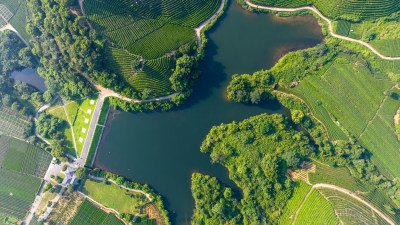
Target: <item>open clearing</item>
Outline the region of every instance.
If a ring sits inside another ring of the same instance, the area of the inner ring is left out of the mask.
[[[139,208],[148,202],[146,196],[140,193],[136,192],[132,192],[122,188],[114,183],[87,179],[84,184],[82,188],[81,192],[108,208],[114,209],[120,213],[132,214],[134,215],[140,212]]]

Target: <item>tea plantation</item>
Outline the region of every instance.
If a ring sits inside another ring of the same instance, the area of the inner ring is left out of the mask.
[[[308,5],[313,5],[317,7],[324,15],[330,17],[328,18],[336,19],[340,17],[353,18],[359,18],[363,19],[368,18],[376,18],[380,17],[387,16],[399,10],[400,10],[400,2],[396,0],[291,0],[287,1],[283,0],[249,0],[254,3],[259,4],[270,6],[283,7],[298,7]]]
[[[137,1],[127,0],[116,1],[112,0],[99,1],[93,0],[86,0],[84,3],[84,9],[87,17],[94,28],[105,36],[113,43],[127,50],[133,54],[142,56],[149,59],[163,56],[164,54],[172,51],[189,42],[195,38],[195,34],[193,28],[197,27],[202,22],[211,16],[220,6],[222,0],[187,0],[183,1],[171,0],[155,0],[147,1],[141,0]]]
[[[0,136],[0,214],[4,214],[10,221],[14,220],[22,220],[30,208],[41,185],[43,176],[44,176],[51,161],[51,156],[46,152],[24,142],[19,140],[4,136]]]

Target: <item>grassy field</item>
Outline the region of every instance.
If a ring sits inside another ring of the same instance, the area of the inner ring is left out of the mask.
[[[148,201],[146,197],[142,194],[137,192],[133,192],[120,188],[119,186],[112,183],[107,184],[103,182],[87,179],[83,187],[82,188],[82,192],[95,200],[106,207],[115,209],[120,213],[128,213],[134,215],[139,212],[139,207],[147,203]]]
[[[291,198],[288,200],[281,216],[279,220],[279,224],[282,225],[288,225],[292,224],[293,219],[296,212],[305,197],[311,188],[311,186],[303,182],[296,182],[296,185]]]
[[[2,160],[0,162],[0,167],[17,172],[42,178],[44,176],[51,161],[51,155],[44,151],[34,146],[22,141],[16,139],[3,137],[0,140],[1,147],[0,152]]]
[[[102,107],[99,117],[98,124],[103,125],[106,123],[106,117],[110,106],[110,102],[108,96],[104,101]]]
[[[87,134],[92,118],[98,96],[96,96],[77,101],[71,102],[66,104],[65,107],[68,116],[72,124],[75,140],[76,145],[76,149],[78,153],[78,157],[80,156]]]
[[[100,136],[102,131],[102,128],[104,127],[97,125],[95,131],[92,141],[89,151],[87,159],[85,163],[85,166],[90,167],[92,166],[93,157],[95,156],[96,149],[98,144],[100,140]]]
[[[327,225],[330,224],[335,225],[340,223],[336,216],[334,210],[329,202],[317,191],[313,190],[307,198],[303,204],[300,209],[297,217],[294,224],[296,225],[309,224],[323,224]]]
[[[158,59],[150,60],[146,61],[143,66],[143,70],[137,71],[133,70],[131,66],[131,62],[135,59],[135,57],[120,49],[108,46],[107,55],[108,61],[107,66],[109,70],[119,75],[137,91],[142,91],[147,88],[152,90],[154,97],[163,96],[170,94],[173,92],[169,78],[172,74],[172,71],[175,67],[175,62],[173,57],[163,57]]]
[[[2,133],[11,136],[22,139],[26,138],[25,137],[24,133],[24,129],[29,125],[30,121],[29,117],[23,116],[13,111],[9,108],[2,106],[0,106],[0,134]]]
[[[0,212],[9,216],[19,219],[23,219],[28,211],[42,182],[40,178],[35,177],[0,168]]]
[[[112,214],[108,214],[100,209],[96,207],[91,203],[89,201],[85,200],[80,206],[77,212],[69,224],[72,225],[83,225],[81,224],[90,225],[124,225],[124,223],[118,219]]]
[[[55,106],[57,107],[47,109],[47,113],[49,114],[64,121],[65,126],[62,131],[66,138],[66,145],[63,146],[67,151],[69,154],[76,157],[76,153],[75,148],[73,142],[71,126],[69,124],[67,117],[66,112],[62,106]]]
[[[330,202],[334,209],[336,214],[344,224],[375,224],[375,219],[380,217],[374,213],[369,207],[365,205],[351,197],[338,191],[330,189],[321,188],[317,190]]]
[[[153,0],[136,2],[131,0],[117,2],[112,0],[99,1],[93,0],[88,0],[84,2],[84,8],[87,16],[94,28],[101,33],[118,46],[123,48],[134,54],[143,56],[145,58],[156,58],[174,50],[194,39],[195,35],[193,28],[196,27],[203,21],[210,17],[220,6],[222,0],[190,0],[176,1],[172,0],[168,1]]]

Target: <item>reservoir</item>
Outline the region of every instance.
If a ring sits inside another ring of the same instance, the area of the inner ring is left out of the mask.
[[[169,112],[129,113],[114,110],[110,115],[95,163],[95,167],[119,174],[137,182],[148,184],[164,197],[167,208],[171,213],[172,224],[189,224],[194,206],[194,201],[191,194],[190,184],[191,174],[197,172],[217,177],[220,181],[240,192],[233,182],[229,180],[228,171],[220,165],[210,164],[210,156],[200,153],[200,145],[212,126],[242,120],[249,117],[264,113],[280,113],[288,116],[289,112],[276,101],[266,101],[258,105],[253,105],[230,102],[226,100],[226,88],[234,73],[252,73],[262,69],[269,69],[285,54],[290,51],[314,46],[322,41],[321,29],[313,16],[279,17],[272,15],[251,13],[243,9],[235,1],[231,1],[225,13],[207,34],[209,41],[205,57],[200,66],[203,73],[196,86],[193,94],[185,104]]]

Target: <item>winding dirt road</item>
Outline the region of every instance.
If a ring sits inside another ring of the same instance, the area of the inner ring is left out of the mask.
[[[346,189],[333,185],[319,183],[321,184],[316,184],[312,186],[312,187],[303,200],[296,212],[294,218],[292,222],[292,225],[294,224],[298,214],[303,204],[306,200],[309,195],[312,191],[313,189],[324,188],[335,190],[345,194],[355,199],[368,207],[373,211],[376,213],[388,223],[391,225],[395,225],[395,223],[388,217],[380,211],[377,209],[371,204],[365,201],[352,192]]]
[[[198,27],[194,28],[198,42],[198,46],[202,45],[201,44],[201,30],[215,19],[222,11],[224,9],[225,3],[226,0],[223,0],[221,4],[219,9],[209,18],[205,21],[201,23]]]
[[[315,13],[329,24],[329,31],[332,36],[338,38],[349,41],[358,43],[363,45],[367,47],[373,52],[381,58],[387,60],[400,60],[400,57],[388,57],[383,55],[376,50],[369,44],[363,41],[336,34],[333,31],[332,22],[314,7],[307,6],[295,8],[289,8],[271,7],[263,6],[252,3],[248,0],[245,0],[245,3],[249,6],[253,7],[254,8],[264,9],[273,11],[288,12],[292,12],[302,10],[309,10]]]

